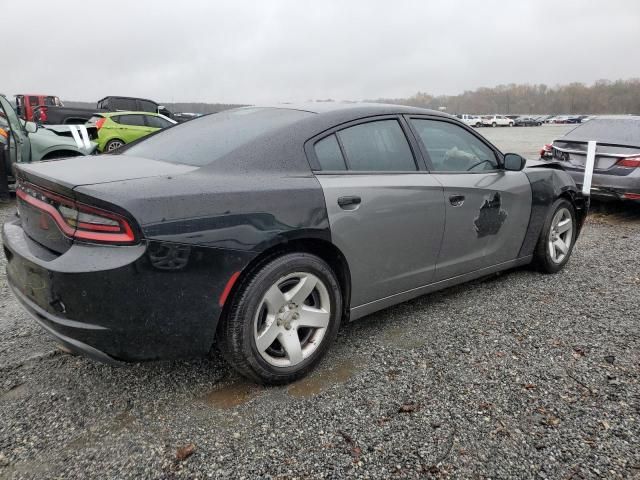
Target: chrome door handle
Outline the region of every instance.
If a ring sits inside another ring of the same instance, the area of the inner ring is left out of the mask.
[[[457,207],[462,206],[465,200],[465,196],[461,195],[452,195],[449,197],[449,201],[452,206]]]

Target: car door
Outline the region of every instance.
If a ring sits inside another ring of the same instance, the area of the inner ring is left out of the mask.
[[[333,243],[345,254],[351,274],[351,307],[359,306],[430,283],[433,279],[444,226],[444,203],[442,187],[424,168],[416,142],[406,136],[406,126],[401,118],[389,116],[371,118],[354,123],[307,142],[307,151],[324,192]]]
[[[517,258],[528,225],[531,209],[531,189],[527,176],[522,172],[506,171],[502,169],[499,153],[471,130],[445,119],[413,117],[408,120],[423,150],[426,161],[434,176],[443,185],[446,211],[446,221],[444,237],[437,264],[436,280],[442,280],[503,263]]]
[[[12,163],[30,162],[31,158],[31,146],[27,131],[14,110],[6,98],[0,95],[0,114],[4,116],[5,121],[10,130],[8,149],[9,158]]]
[[[122,135],[122,139],[125,143],[129,143],[149,133],[149,130],[145,123],[143,114],[125,114],[119,116],[120,131]]]

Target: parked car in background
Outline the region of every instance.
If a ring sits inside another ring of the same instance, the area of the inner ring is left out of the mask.
[[[460,114],[455,116],[461,120],[461,121],[467,125],[474,127],[481,127],[482,125],[482,119],[480,116],[464,114]]]
[[[512,127],[516,124],[514,120],[503,115],[491,115],[487,116],[482,116],[482,124],[485,126],[489,126],[493,127],[504,126]]]
[[[514,120],[514,125],[517,126],[540,126],[541,122],[535,118],[534,117],[522,116],[523,117],[519,117]]]
[[[574,179],[580,187],[583,182],[588,140],[597,141],[596,158],[592,186],[592,197],[597,198],[610,198],[640,202],[640,116],[618,117],[601,116],[580,125],[563,136],[544,146],[540,153],[543,160],[558,162]]]
[[[3,228],[8,283],[20,302],[48,332],[70,349],[110,363],[206,355],[215,341],[225,357],[240,373],[259,383],[284,384],[302,377],[318,364],[336,337],[340,324],[433,291],[533,262],[542,272],[556,273],[566,266],[586,215],[586,203],[569,175],[541,161],[529,169],[518,154],[504,154],[475,131],[448,114],[406,106],[327,103],[273,108],[243,108],[205,116],[162,131],[141,142],[120,149],[107,160],[102,157],[18,166],[17,204],[20,217],[7,222]]]
[[[164,107],[151,100],[133,97],[108,96],[97,102],[96,108],[84,108],[40,105],[34,109],[34,116],[33,120],[41,124],[84,124],[97,113],[115,111],[135,111],[162,114],[171,119],[173,114]]]
[[[97,108],[100,110],[111,111],[131,111],[153,113],[161,114],[169,118],[173,118],[173,113],[171,112],[163,106],[152,100],[134,97],[108,96],[97,102]]]
[[[185,122],[191,120],[201,117],[204,114],[198,113],[185,112],[182,112],[178,113],[174,113],[172,117],[172,119],[176,120],[179,123]]]
[[[111,152],[125,145],[161,129],[169,127],[177,123],[177,122],[159,114],[146,112],[130,112],[124,111],[120,112],[97,113],[89,120],[87,124],[96,128],[98,133],[98,150],[101,152]]]
[[[37,94],[17,94],[15,96],[16,112],[20,118],[26,121],[34,121],[34,109],[41,105],[62,107],[64,105],[57,96]]]
[[[0,95],[0,128],[6,133],[5,138],[7,145],[5,161],[10,165],[77,156],[90,155],[96,151],[97,144],[90,139],[97,136],[96,130],[77,126],[58,126],[38,127],[37,123],[21,120],[5,96]]]

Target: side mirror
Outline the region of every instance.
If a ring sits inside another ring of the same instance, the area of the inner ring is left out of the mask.
[[[38,129],[38,127],[37,123],[28,121],[26,122],[25,123],[25,129],[27,133],[36,133]]]
[[[526,159],[519,155],[514,153],[508,153],[504,155],[504,170],[509,171],[522,171],[526,164]]]

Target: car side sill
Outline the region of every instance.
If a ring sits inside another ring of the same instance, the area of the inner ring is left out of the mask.
[[[491,274],[531,263],[533,256],[530,255],[513,260],[488,267],[465,274],[453,277],[403,292],[398,293],[381,299],[351,308],[350,321],[358,319],[382,309],[401,303],[426,294],[476,279]]]

